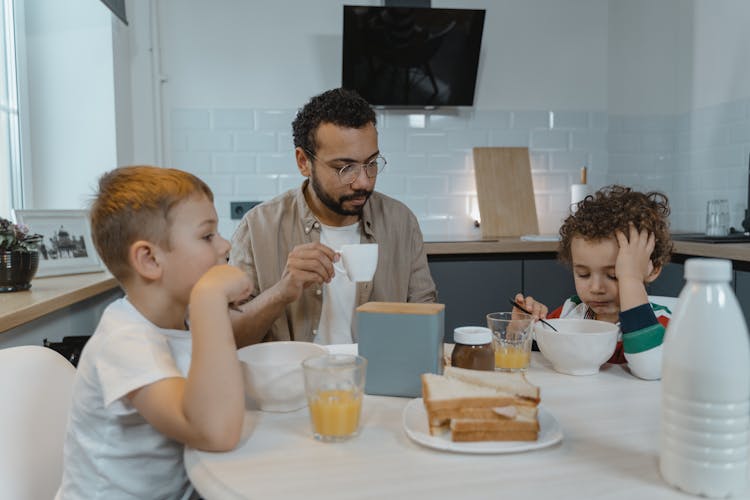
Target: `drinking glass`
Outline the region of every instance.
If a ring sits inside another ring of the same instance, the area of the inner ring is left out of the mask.
[[[309,358],[302,362],[305,383],[305,387],[313,434],[316,440],[328,442],[337,442],[346,440],[357,435],[360,429],[360,418],[366,372],[367,360],[362,356],[342,354],[329,354],[321,356]]]
[[[711,200],[707,202],[706,229],[706,236],[726,236],[729,231],[729,205],[728,200]]]
[[[532,342],[532,315],[518,312],[495,312],[487,315],[487,325],[493,334],[495,345],[495,369],[501,371],[525,371],[529,367]]]

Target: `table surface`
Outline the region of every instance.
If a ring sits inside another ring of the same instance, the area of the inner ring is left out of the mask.
[[[564,434],[563,441],[549,448],[511,454],[483,455],[462,454],[429,449],[411,441],[402,429],[402,413],[410,398],[366,396],[363,406],[363,425],[360,435],[345,443],[322,443],[312,439],[307,409],[286,413],[247,412],[242,442],[235,450],[225,453],[212,453],[186,449],[184,454],[186,470],[195,487],[207,500],[245,498],[321,498],[332,499],[371,498],[552,498],[665,499],[694,498],[668,486],[658,473],[658,446],[660,382],[638,380],[619,365],[605,365],[598,375],[577,377],[556,373],[539,353],[534,353],[527,379],[540,386],[542,405],[558,419]]]

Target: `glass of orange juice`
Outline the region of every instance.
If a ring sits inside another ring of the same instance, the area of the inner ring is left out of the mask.
[[[503,371],[524,371],[529,367],[532,342],[532,316],[524,313],[516,312],[495,312],[487,315],[487,325],[493,334],[495,346],[495,369]]]
[[[357,435],[360,429],[360,421],[367,362],[366,358],[356,355],[330,354],[306,359],[302,364],[307,398],[313,433],[315,439],[328,442],[344,441]]]

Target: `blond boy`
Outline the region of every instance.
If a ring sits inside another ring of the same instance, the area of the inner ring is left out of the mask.
[[[217,217],[210,188],[197,177],[178,170],[145,166],[118,168],[100,177],[98,193],[91,208],[92,236],[99,255],[127,294],[109,305],[84,350],[77,371],[64,454],[65,464],[62,484],[58,499],[188,498],[192,491],[182,463],[182,445],[213,451],[231,450],[239,442],[244,412],[243,382],[227,305],[250,296],[251,283],[243,271],[225,264],[231,244],[217,233]]]

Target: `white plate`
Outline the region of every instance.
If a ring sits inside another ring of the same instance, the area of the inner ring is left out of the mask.
[[[472,442],[451,442],[449,432],[439,436],[432,436],[429,431],[427,414],[421,397],[409,402],[403,412],[403,427],[408,437],[417,443],[430,448],[447,451],[463,453],[486,454],[513,453],[538,449],[550,446],[562,440],[563,435],[561,427],[555,417],[543,407],[539,407],[538,415],[540,426],[540,432],[536,441],[494,441]]]

